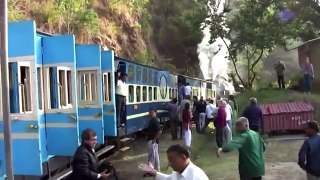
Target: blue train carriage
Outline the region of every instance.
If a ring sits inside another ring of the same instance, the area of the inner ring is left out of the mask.
[[[142,130],[146,128],[149,122],[148,113],[149,109],[153,108],[157,109],[157,115],[161,122],[165,122],[168,118],[167,117],[168,115],[164,105],[170,101],[170,90],[174,89],[175,92],[177,92],[176,85],[174,85],[174,81],[176,81],[176,77],[168,72],[152,67],[140,64],[133,61],[128,60],[117,57],[116,56],[115,61],[116,73],[121,72],[125,72],[128,76],[127,80],[128,90],[128,95],[126,98],[126,112],[127,116],[126,123],[126,134],[128,135]]]
[[[77,105],[75,92],[75,39],[73,35],[61,36],[52,36],[42,33],[36,32],[35,21],[23,21],[21,22],[9,23],[9,64],[10,114],[12,137],[13,170],[16,180],[23,176],[40,176],[44,174],[50,157],[57,156],[72,156],[79,143],[78,138]],[[5,173],[4,153],[0,153],[0,175]],[[0,150],[3,146],[3,138],[0,138]],[[3,125],[1,120],[0,130],[3,132]]]
[[[5,155],[4,138],[4,133],[3,120],[2,103],[2,96],[0,96],[0,180],[4,180],[6,176],[6,172],[5,159]],[[2,92],[1,86],[0,86],[0,92]],[[0,79],[0,85],[1,83],[1,77]]]

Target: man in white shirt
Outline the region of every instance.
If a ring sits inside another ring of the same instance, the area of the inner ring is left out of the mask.
[[[149,168],[143,168],[145,169],[149,169],[148,172],[158,180],[209,180],[209,179],[202,169],[195,165],[191,162],[189,157],[189,153],[187,149],[179,145],[172,145],[167,151],[167,153],[169,164],[172,168],[174,170],[171,175],[164,174],[156,171],[151,167]]]
[[[213,121],[214,117],[214,114],[218,113],[217,112],[216,107],[213,103],[213,100],[209,100],[207,104],[206,109],[207,122],[209,122]]]
[[[117,85],[115,89],[116,93],[116,111],[117,121],[118,127],[124,126],[125,116],[126,101],[126,97],[128,93],[128,89],[126,83],[125,83],[127,75],[126,73],[121,72],[117,80]]]
[[[190,83],[185,83],[185,86],[183,90],[184,91],[183,95],[184,93],[184,97],[185,99],[188,95],[191,99],[192,91],[192,89],[189,84]]]

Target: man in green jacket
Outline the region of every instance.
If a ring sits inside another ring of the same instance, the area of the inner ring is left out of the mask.
[[[218,156],[225,152],[229,152],[235,150],[239,150],[239,172],[241,180],[261,180],[263,175],[265,174],[264,155],[265,149],[266,151],[266,146],[264,142],[259,133],[256,132],[249,129],[249,123],[248,118],[242,117],[237,120],[236,126],[237,136],[229,143],[218,149]]]

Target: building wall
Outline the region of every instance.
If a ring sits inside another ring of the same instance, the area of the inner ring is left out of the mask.
[[[320,56],[320,39],[319,41],[315,41],[305,45],[298,48],[298,52],[299,62],[300,67],[303,67],[305,60],[309,54],[310,57],[310,61],[313,65],[314,69],[314,77],[315,75],[313,82],[313,90],[320,90],[320,60],[319,62]]]

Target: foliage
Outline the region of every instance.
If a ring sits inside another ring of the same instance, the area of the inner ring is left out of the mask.
[[[202,1],[178,0],[180,1],[164,0],[150,0],[150,6],[152,6],[152,21],[153,30],[155,41],[160,52],[164,56],[174,60],[173,62],[177,67],[184,68],[184,71],[187,71],[187,66],[193,67],[198,65],[197,45],[202,40],[202,34],[199,28],[201,24],[207,16],[206,4]],[[186,65],[180,66],[185,63]]]
[[[25,12],[22,10],[25,6],[26,2],[24,1],[19,1],[9,0],[8,3],[8,17],[9,21],[17,21],[22,20],[26,18],[26,12]]]
[[[252,89],[254,81],[257,76],[257,72],[256,67],[264,57],[268,55],[274,48],[280,46],[285,48],[289,40],[297,37],[300,27],[300,19],[295,19],[288,21],[282,21],[277,17],[277,13],[281,11],[284,4],[283,1],[257,0],[241,0],[240,6],[230,12],[229,7],[226,7],[224,12],[219,14],[216,10],[211,15],[211,21],[207,22],[211,25],[211,31],[213,40],[214,38],[221,37],[228,49],[230,59],[234,68],[235,73],[243,86],[248,89]],[[238,70],[240,59],[245,59],[246,63],[246,80],[242,77]],[[230,18],[225,21],[226,15],[227,11]]]
[[[144,64],[150,64],[152,61],[152,55],[150,51],[148,50],[150,49],[146,49],[138,53],[137,54],[134,59],[138,62]]]

